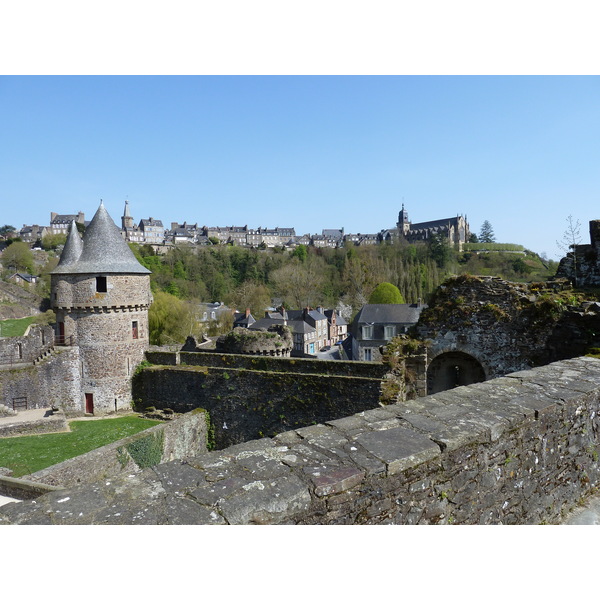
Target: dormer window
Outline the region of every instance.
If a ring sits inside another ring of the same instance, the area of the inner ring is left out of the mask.
[[[96,292],[101,293],[106,293],[107,291],[107,278],[104,276],[98,276],[100,277],[96,277]]]

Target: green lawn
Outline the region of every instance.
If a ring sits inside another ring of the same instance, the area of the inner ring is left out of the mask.
[[[16,319],[9,319],[0,321],[0,337],[8,337],[23,336],[28,326],[34,321],[35,317],[26,317],[28,318]]]
[[[0,466],[7,467],[13,471],[13,477],[18,477],[32,473],[124,438],[160,423],[142,419],[137,416],[127,416],[100,420],[80,421],[74,421],[70,423],[71,432],[7,438],[0,439]]]

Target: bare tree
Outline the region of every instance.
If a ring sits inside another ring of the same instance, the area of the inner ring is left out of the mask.
[[[574,273],[575,285],[577,288],[578,282],[577,246],[581,242],[580,229],[581,226],[579,220],[574,221],[572,215],[569,215],[566,220],[567,222],[567,227],[563,234],[562,240],[557,242],[558,247],[568,256],[572,248],[572,258]]]

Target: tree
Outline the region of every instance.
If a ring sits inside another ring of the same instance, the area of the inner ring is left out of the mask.
[[[293,256],[297,257],[300,261],[301,262],[305,262],[307,257],[307,250],[306,246],[302,245],[298,245],[292,253],[292,257]]]
[[[322,300],[323,294],[322,289],[326,282],[325,269],[325,262],[322,257],[311,256],[303,263],[296,257],[292,257],[288,263],[273,272],[270,278],[275,288],[285,301],[296,308],[302,308],[315,305]]]
[[[150,307],[148,315],[150,343],[158,345],[183,343],[189,335],[194,335],[198,330],[198,322],[191,305],[166,292],[158,291],[154,293],[154,300]]]
[[[42,239],[42,246],[44,250],[53,250],[60,246],[64,246],[67,239],[67,234],[58,233],[56,234],[49,234],[45,235]]]
[[[2,265],[8,270],[13,270],[14,272],[23,271],[31,272],[33,268],[33,255],[27,243],[19,241],[12,244],[5,249],[2,254]]]
[[[468,243],[477,243],[480,241],[475,233],[471,233],[468,240]]]
[[[4,237],[10,234],[13,234],[16,230],[14,226],[5,224],[1,227],[0,228],[0,236]]]
[[[242,312],[248,308],[256,319],[261,318],[264,314],[265,310],[271,305],[271,295],[269,289],[263,284],[258,284],[252,281],[245,281],[227,296],[226,303]]]
[[[481,227],[480,233],[477,240],[481,243],[494,243],[496,240],[492,225],[488,220],[485,220]]]
[[[572,255],[575,284],[577,287],[578,278],[577,257],[576,246],[581,242],[580,229],[580,224],[579,220],[574,222],[571,214],[566,218],[567,223],[567,227],[563,235],[562,241],[557,241],[558,247],[568,256],[572,249],[571,257]]]
[[[376,286],[369,298],[369,304],[401,304],[405,302],[398,288],[391,283],[383,282]]]
[[[431,235],[428,244],[430,258],[435,261],[439,269],[445,268],[450,261],[452,253],[447,237],[440,233]]]

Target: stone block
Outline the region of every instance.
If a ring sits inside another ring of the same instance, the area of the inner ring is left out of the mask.
[[[362,434],[356,437],[356,441],[367,451],[375,457],[385,463],[388,476],[394,475],[400,471],[420,464],[436,458],[440,453],[440,449],[438,445],[432,442],[425,436],[413,432],[403,427],[381,431],[375,431]]]
[[[217,503],[221,513],[229,524],[274,524],[293,517],[309,509],[311,504],[310,494],[305,483],[296,476],[292,475],[271,481],[255,481],[248,484],[231,496],[222,499]]]
[[[331,468],[326,465],[306,467],[303,469],[313,483],[315,495],[322,497],[331,495],[346,491],[354,487],[364,479],[365,475],[364,471],[350,467],[345,467]]]

